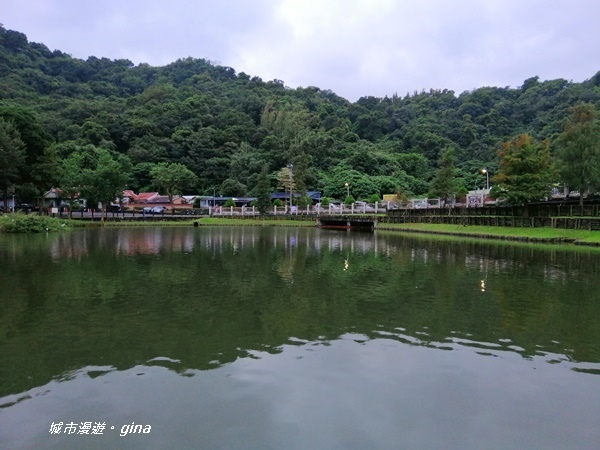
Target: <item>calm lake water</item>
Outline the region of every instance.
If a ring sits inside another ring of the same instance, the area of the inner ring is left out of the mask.
[[[192,228],[96,229],[38,236],[0,235],[0,448],[118,448],[303,449],[373,448],[554,449],[599,448],[600,439],[600,251],[386,234],[290,228]],[[51,426],[62,422],[59,434],[50,433]]]

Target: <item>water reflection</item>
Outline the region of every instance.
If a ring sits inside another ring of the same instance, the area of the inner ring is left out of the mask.
[[[141,379],[159,369],[189,380],[207,372],[245,366],[248,362],[292,355],[300,361],[342,341],[355,345],[404,352],[411,348],[429,351],[434,360],[450,354],[455,362],[471,355],[481,364],[517,359],[534,370],[565,368],[576,376],[600,375],[600,305],[597,295],[600,253],[592,250],[565,251],[560,248],[407,236],[390,233],[355,233],[313,229],[279,228],[167,228],[91,230],[54,235],[0,237],[0,354],[0,404],[9,411],[56,390],[58,385],[79,380],[107,380],[120,374]]]

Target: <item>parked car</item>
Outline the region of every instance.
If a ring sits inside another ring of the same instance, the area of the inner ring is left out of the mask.
[[[319,209],[321,211],[327,211],[331,210],[332,211],[341,211],[341,208],[339,204],[337,204],[331,203],[327,205],[322,205],[321,203],[317,203],[314,205],[315,209]]]
[[[164,214],[167,210],[167,208],[163,206],[156,206],[151,208],[151,214]]]
[[[111,203],[111,204],[107,206],[107,212],[119,213],[123,211],[122,210],[121,205],[113,203]]]
[[[374,212],[375,208],[367,203],[362,201],[356,201],[355,204],[355,210],[369,212]]]
[[[33,211],[34,211],[35,207],[33,205],[24,203],[17,206],[17,211],[22,211],[27,213]]]

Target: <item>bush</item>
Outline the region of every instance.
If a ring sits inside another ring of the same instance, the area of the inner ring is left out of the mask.
[[[351,195],[345,199],[344,204],[348,205],[352,204],[356,202],[355,198]]]
[[[273,206],[275,206],[279,207],[283,206],[283,204],[280,199],[275,199],[273,202]]]
[[[235,203],[233,199],[234,198],[229,198],[224,205],[224,207],[235,207]]]
[[[327,197],[323,197],[321,200],[321,206],[329,206],[331,202],[329,198]]]
[[[381,203],[381,199],[378,194],[374,194],[370,196],[368,200],[368,203]]]
[[[312,205],[312,198],[308,196],[302,196],[296,200],[296,205],[300,207],[306,207]]]
[[[14,213],[12,214],[7,214],[0,217],[0,232],[13,233],[34,233],[56,231],[70,229],[66,221],[59,218],[54,218],[46,216],[40,216],[36,214],[30,214]]]

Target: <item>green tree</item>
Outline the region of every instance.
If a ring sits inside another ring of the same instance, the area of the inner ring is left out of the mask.
[[[291,203],[293,203],[292,196],[296,189],[296,183],[294,179],[293,171],[293,167],[285,167],[279,170],[278,177],[279,187],[285,190],[284,191],[289,193]]]
[[[293,174],[294,190],[298,196],[303,197],[307,196],[307,180],[309,171],[312,164],[310,156],[305,153],[303,153],[294,159]]]
[[[153,184],[164,191],[169,198],[170,205],[173,203],[173,196],[177,194],[181,194],[184,189],[192,188],[196,184],[198,180],[197,176],[184,165],[179,163],[159,163],[151,170],[150,174]]]
[[[265,214],[270,208],[271,204],[270,196],[271,190],[268,174],[268,167],[264,165],[258,177],[257,182],[255,189],[257,200],[256,204],[261,214]]]
[[[50,188],[56,186],[62,175],[62,161],[58,154],[57,147],[53,145],[45,148],[42,154],[32,168],[33,174],[33,185],[37,191],[37,195],[41,195]]]
[[[305,208],[312,205],[313,201],[311,197],[307,195],[303,195],[295,200],[298,207],[303,208]]]
[[[559,136],[556,142],[557,146],[556,158],[557,166],[562,180],[570,189],[579,190],[580,194],[580,205],[583,205],[584,194],[592,189],[600,188],[600,124],[597,119],[597,112],[594,105],[587,103],[575,106],[571,110],[571,115],[567,122],[563,132]]]
[[[242,197],[247,194],[247,186],[236,179],[228,178],[221,183],[220,190],[224,196],[231,196]]]
[[[102,203],[101,216],[101,221],[104,222],[106,206],[118,198],[122,196],[124,190],[130,177],[131,169],[131,164],[129,160],[126,156],[122,155],[113,156],[108,150],[96,148],[92,157],[91,167],[87,167],[82,170],[82,194],[85,198],[97,200]]]
[[[441,198],[446,204],[452,198],[454,197],[459,187],[457,176],[455,149],[451,147],[448,147],[442,150],[438,163],[438,167],[433,178],[430,185],[429,196],[431,198]]]
[[[499,152],[499,173],[491,179],[496,183],[492,192],[495,198],[517,205],[525,205],[524,215],[528,215],[527,205],[531,202],[541,200],[550,194],[554,175],[551,165],[549,141],[538,142],[526,133],[513,140],[505,142]]]
[[[346,198],[349,194],[345,183],[348,183],[350,194],[359,198],[364,198],[375,193],[379,193],[379,190],[373,178],[365,175],[355,170],[349,168],[343,164],[339,164],[328,173],[323,174],[324,182],[324,192],[326,196],[338,199]]]
[[[4,206],[8,205],[9,188],[13,184],[18,181],[21,167],[24,165],[26,159],[25,144],[21,139],[20,134],[13,122],[3,120],[0,116],[0,188],[2,188],[4,195],[3,194]]]
[[[4,104],[0,101],[0,118],[12,123],[14,127],[18,130],[21,141],[25,144],[25,163],[21,167],[21,172],[18,180],[23,183],[32,182],[35,175],[34,170],[36,164],[43,155],[45,150],[52,142],[51,137],[40,123],[37,116],[29,110],[20,106]]]
[[[84,158],[80,152],[75,152],[63,161],[61,171],[61,176],[59,181],[59,185],[62,192],[62,198],[66,200],[69,204],[69,217],[71,217],[74,202],[81,193],[84,183],[83,175],[82,171]]]

